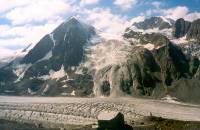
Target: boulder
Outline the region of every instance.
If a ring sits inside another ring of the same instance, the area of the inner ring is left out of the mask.
[[[110,130],[114,130],[118,129],[123,128],[125,124],[124,123],[124,115],[122,113],[115,111],[105,111],[101,112],[98,116],[98,125],[100,130],[108,129]]]

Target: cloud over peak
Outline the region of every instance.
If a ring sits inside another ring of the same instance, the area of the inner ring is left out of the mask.
[[[51,2],[48,1],[50,0],[33,0],[25,6],[22,6],[14,8],[12,10],[5,14],[5,18],[11,20],[12,24],[17,25],[21,24],[25,24],[35,22],[40,22],[51,19],[55,19],[61,15],[67,13],[65,12],[71,11],[72,8],[70,3],[67,3],[63,0],[51,0]]]
[[[81,0],[80,5],[84,6],[85,5],[91,5],[96,4],[100,1],[98,0]]]
[[[114,3],[116,5],[123,9],[129,9],[130,8],[137,3],[137,0],[115,0]]]

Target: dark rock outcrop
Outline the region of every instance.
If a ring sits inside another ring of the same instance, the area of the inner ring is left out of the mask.
[[[160,48],[155,50],[152,52],[146,49],[139,48],[135,48],[127,59],[127,62],[119,65],[108,66],[98,71],[98,73],[96,74],[94,82],[95,82],[96,92],[97,95],[110,96],[130,95],[149,96],[162,96],[168,93],[168,88],[173,85],[173,83],[181,79],[191,79],[196,73],[199,66],[199,59],[188,59],[183,53],[181,49],[177,46],[169,42],[164,46]]]
[[[187,36],[185,37],[189,40],[193,39],[199,41],[200,39],[200,19],[198,19],[192,22],[185,21],[182,17],[181,19],[178,19],[175,24],[174,29],[174,36],[177,38],[181,38],[179,37]]]
[[[140,44],[146,44],[150,43],[154,45],[156,46],[154,47],[157,47],[165,45],[171,41],[165,36],[161,34],[157,33],[152,33],[148,34],[148,33],[143,34],[139,32],[136,32],[128,28],[127,28],[124,34],[123,35],[124,38],[127,39],[132,39],[130,38],[138,39]]]
[[[182,18],[181,18],[176,21],[174,26],[175,26],[174,35],[177,39],[178,38],[185,36],[189,29],[190,29],[191,23],[187,21],[186,21]]]
[[[196,40],[200,41],[200,19],[193,21],[187,33],[187,39],[198,39]]]

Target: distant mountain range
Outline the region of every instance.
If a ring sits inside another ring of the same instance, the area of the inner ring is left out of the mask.
[[[72,17],[59,26],[52,32],[44,36],[35,46],[31,45],[25,49],[16,56],[6,65],[0,63],[0,95],[30,95],[53,96],[79,96],[83,97],[104,96],[108,97],[125,96],[132,96],[162,98],[168,94],[183,101],[192,102],[200,102],[200,69],[199,65],[200,53],[200,20],[196,20],[192,22],[185,21],[184,19],[179,19],[175,21],[161,17],[152,17],[140,22],[134,23],[124,31],[122,36],[117,36],[113,37],[114,34],[109,34],[97,31],[94,27],[83,22],[74,17]]]

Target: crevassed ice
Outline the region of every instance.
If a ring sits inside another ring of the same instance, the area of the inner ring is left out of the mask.
[[[98,44],[94,46],[89,47],[88,50],[89,50],[87,54],[86,55],[86,62],[82,65],[93,70],[98,70],[106,66],[115,64],[119,64],[125,62],[126,62],[126,57],[127,57],[129,53],[131,48],[132,48],[130,44],[125,43],[121,41],[115,40],[109,40],[109,41]]]

